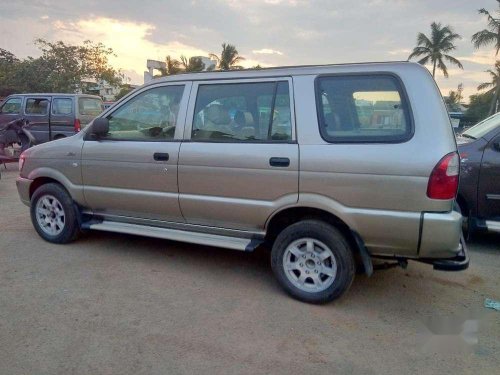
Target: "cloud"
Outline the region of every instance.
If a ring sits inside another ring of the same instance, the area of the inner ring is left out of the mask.
[[[473,55],[465,56],[461,56],[456,58],[462,62],[469,62],[480,65],[484,65],[490,67],[491,67],[495,64],[496,58],[495,51],[493,50],[489,50],[491,51],[475,51],[471,54]]]
[[[264,48],[264,49],[257,50],[253,50],[252,53],[257,54],[267,54],[271,55],[274,54],[282,56],[284,54],[280,51],[271,49]]]

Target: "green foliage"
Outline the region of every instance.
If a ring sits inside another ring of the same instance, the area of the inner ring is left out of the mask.
[[[490,105],[494,95],[492,92],[485,92],[487,93],[471,95],[469,98],[470,100],[465,116],[470,119],[474,123],[478,122],[488,117]]]
[[[169,56],[166,56],[165,64],[166,62],[166,67],[162,69],[158,69],[160,70],[160,75],[158,75],[158,77],[165,76],[174,75],[182,72],[182,65],[180,61],[176,59],[175,59],[168,55]]]
[[[115,97],[115,101],[117,101],[135,89],[129,84],[125,84],[123,85],[122,85],[119,92]]]
[[[463,98],[463,85],[461,82],[458,86],[456,91],[452,90],[450,91],[448,95],[445,99],[445,102],[447,106],[449,111],[459,111],[460,109],[460,105]]]
[[[245,60],[243,56],[239,56],[238,52],[235,46],[230,44],[222,43],[222,51],[220,56],[212,53],[208,56],[217,62],[217,70],[228,70],[243,69],[243,67],[237,64],[241,61]]]
[[[204,70],[205,66],[200,57],[192,57],[188,59],[184,56],[181,56],[181,63],[185,72],[199,72]]]
[[[101,43],[94,43],[86,40],[82,45],[70,45],[60,41],[52,43],[42,39],[37,39],[34,44],[41,50],[41,56],[37,58],[29,57],[23,60],[18,60],[12,53],[0,49],[0,85],[2,89],[6,88],[9,93],[18,92],[55,92],[72,93],[80,89],[85,93],[87,81],[98,82],[104,80],[113,85],[119,85],[124,78],[122,74],[110,66],[108,59],[113,53],[112,49],[106,47]],[[0,95],[6,94],[0,91]]]
[[[444,76],[448,77],[447,67],[445,61],[458,66],[459,68],[463,69],[461,62],[449,54],[448,53],[456,49],[454,41],[461,38],[459,34],[454,33],[450,26],[443,26],[439,23],[433,22],[431,25],[431,38],[422,33],[418,33],[417,38],[417,45],[407,59],[411,59],[415,57],[421,57],[421,59],[417,62],[424,65],[430,62],[433,66],[432,74],[435,78],[435,71],[437,66],[441,70]]]
[[[483,8],[478,10],[479,14],[486,15],[488,23],[487,28],[480,31],[476,33],[472,36],[471,40],[475,48],[478,49],[483,46],[493,45],[495,46],[496,54],[497,56],[500,49],[500,22],[499,18],[500,14],[500,0],[496,0],[499,4],[499,8],[496,12],[497,14],[497,18],[493,17],[490,12]]]

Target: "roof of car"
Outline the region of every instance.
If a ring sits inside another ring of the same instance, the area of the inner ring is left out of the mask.
[[[89,97],[98,99],[102,100],[100,96],[88,94],[78,94],[58,93],[20,93],[18,94],[14,94],[10,95],[10,97],[19,96],[54,96],[75,97]]]
[[[229,79],[242,78],[262,78],[283,75],[299,75],[322,74],[330,73],[335,70],[339,70],[354,69],[358,70],[367,69],[374,70],[379,69],[384,71],[388,71],[405,66],[414,65],[421,66],[417,63],[405,61],[393,61],[389,62],[378,62],[356,63],[316,65],[288,66],[265,68],[236,70],[224,71],[208,71],[189,73],[182,73],[174,75],[156,78],[145,84],[150,85],[165,82],[178,81],[201,80]]]

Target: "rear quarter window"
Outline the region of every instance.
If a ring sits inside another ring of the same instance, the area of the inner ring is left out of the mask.
[[[381,143],[386,142],[390,143],[403,142],[411,138],[413,131],[411,113],[406,95],[400,82],[397,78],[389,74],[371,74],[369,75],[350,75],[318,76],[315,84],[318,119],[321,136],[328,142],[335,143],[359,143],[368,142]]]
[[[96,116],[100,114],[102,112],[103,108],[103,103],[100,99],[94,98],[79,98],[78,101],[78,108],[79,114],[84,115]]]

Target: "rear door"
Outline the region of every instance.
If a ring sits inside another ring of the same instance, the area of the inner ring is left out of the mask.
[[[262,231],[267,218],[280,207],[296,203],[298,199],[298,181],[299,157],[294,122],[292,85],[290,77],[281,78],[214,81],[194,83],[188,113],[185,140],[181,146],[179,160],[179,188],[181,209],[187,223],[245,231]]]
[[[481,167],[478,190],[478,211],[481,218],[488,220],[495,220],[500,221],[500,134],[498,134],[490,140],[484,151]]]
[[[75,99],[69,96],[67,97],[53,97],[51,105],[50,131],[51,135],[51,139],[57,139],[70,136],[75,134],[74,113],[74,107],[73,100]]]
[[[39,144],[51,140],[50,129],[50,108],[51,96],[27,96],[25,100],[24,111],[24,116],[29,122],[28,128]]]

